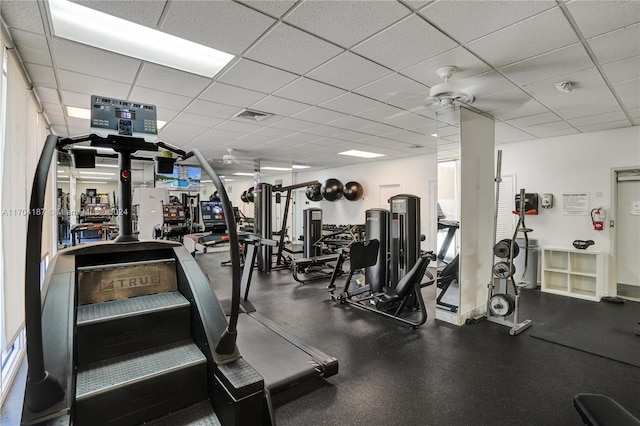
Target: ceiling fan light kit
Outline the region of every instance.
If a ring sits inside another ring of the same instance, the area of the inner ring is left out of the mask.
[[[437,75],[444,80],[444,82],[433,86],[430,90],[429,97],[426,99],[428,104],[444,107],[451,107],[455,102],[465,104],[469,104],[473,103],[475,99],[473,95],[465,93],[459,84],[449,82],[448,80],[454,75],[458,68],[454,66],[445,66],[436,71]]]

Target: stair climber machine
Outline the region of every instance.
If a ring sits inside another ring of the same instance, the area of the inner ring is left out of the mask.
[[[199,151],[184,152],[157,140],[156,111],[154,106],[92,96],[92,133],[85,137],[61,139],[52,134],[47,138],[34,176],[27,229],[25,299],[28,370],[21,424],[90,425],[182,425],[186,424],[219,425],[270,425],[274,423],[270,398],[261,375],[244,359],[236,344],[240,294],[240,269],[238,244],[230,202],[221,181]],[[132,233],[131,202],[131,160],[138,151],[158,151],[158,147],[171,151],[181,159],[195,157],[217,187],[227,219],[233,266],[231,314],[228,321],[205,276],[187,250],[177,242],[156,240],[141,241]],[[68,248],[59,252],[52,260],[40,289],[40,258],[46,180],[55,150],[74,153],[73,145],[88,143],[93,147],[112,148],[119,158],[119,236],[114,240]]]
[[[488,290],[487,311],[486,318],[492,322],[510,327],[510,335],[518,335],[532,325],[531,319],[520,321],[520,288],[530,284],[525,282],[516,282],[514,277],[516,273],[514,259],[520,253],[520,249],[515,240],[519,233],[524,234],[525,246],[525,254],[524,269],[522,277],[526,274],[529,246],[528,233],[533,231],[525,226],[525,189],[520,189],[519,205],[517,211],[519,218],[512,238],[499,241],[493,247],[494,257],[504,259],[493,264],[492,275]],[[501,169],[502,151],[499,149],[497,158],[496,189],[496,197],[494,219],[494,242],[496,238],[497,220],[499,201],[499,188],[501,180]]]

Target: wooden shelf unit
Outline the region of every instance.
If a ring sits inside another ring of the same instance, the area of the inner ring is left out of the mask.
[[[547,246],[542,248],[542,268],[541,291],[590,300],[599,301],[604,294],[604,271],[603,256],[601,251],[592,249],[580,250],[572,247],[558,246]]]

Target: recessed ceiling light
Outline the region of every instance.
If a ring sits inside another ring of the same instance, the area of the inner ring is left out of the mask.
[[[437,133],[433,133],[429,135],[433,137],[436,138],[437,138]]]
[[[235,176],[249,176],[253,177],[254,175],[254,173],[237,172],[232,174]]]
[[[70,117],[84,119],[90,119],[91,115],[91,111],[89,109],[70,106],[67,106],[67,115]]]
[[[355,150],[348,150],[350,151],[346,151],[338,153],[338,154],[343,155],[354,156],[364,158],[375,158],[380,157],[385,155],[383,154],[375,153],[363,151]]]
[[[295,164],[291,166],[293,167],[291,168],[296,169],[306,169],[311,167],[312,166],[303,165],[299,165]]]
[[[233,59],[232,55],[138,24],[65,0],[49,0],[49,5],[52,23],[52,31],[55,36],[142,60],[211,78]]]

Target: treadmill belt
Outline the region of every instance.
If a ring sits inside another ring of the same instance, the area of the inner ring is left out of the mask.
[[[247,314],[240,314],[238,321],[238,332],[237,345],[241,355],[264,379],[266,387],[272,392],[295,385],[301,381],[317,374],[315,364],[312,358],[303,351],[278,334],[251,317]]]

